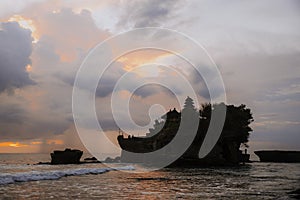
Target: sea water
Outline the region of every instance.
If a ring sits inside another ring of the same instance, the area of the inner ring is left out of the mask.
[[[264,163],[256,162],[250,163],[244,166],[236,167],[192,168],[187,169],[173,168],[144,173],[135,173],[139,170],[138,166],[127,164],[115,164],[112,168],[100,163],[73,165],[33,165],[40,161],[50,161],[49,154],[0,154],[0,199],[290,199],[294,196],[288,193],[300,188],[300,163],[289,164],[283,163]]]

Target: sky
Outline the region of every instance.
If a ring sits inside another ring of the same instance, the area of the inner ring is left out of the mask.
[[[279,149],[300,150],[300,29],[300,3],[296,0],[262,0],[244,1],[230,0],[225,2],[217,0],[165,0],[134,0],[130,1],[120,0],[110,1],[50,0],[1,0],[0,5],[0,136],[0,153],[47,153],[55,149],[63,149],[67,147],[85,149],[78,136],[74,123],[72,111],[72,91],[76,74],[85,58],[93,47],[111,37],[123,32],[145,27],[159,27],[178,31],[192,38],[204,47],[216,64],[223,80],[228,104],[240,105],[245,104],[251,109],[255,120],[251,125],[253,129],[250,138],[250,151],[261,149]],[[209,95],[204,81],[183,61],[169,52],[149,49],[129,53],[118,58],[112,63],[99,83],[96,93],[95,105],[99,122],[108,136],[114,141],[118,129],[111,113],[111,104],[112,92],[117,81],[127,72],[132,72],[127,80],[132,84],[150,77],[158,81],[165,81],[175,89],[181,97],[189,96],[181,85],[177,71],[182,72],[187,80],[191,82],[197,93],[197,100],[201,103],[209,102]],[[180,110],[180,106],[173,92],[156,84],[141,87],[133,93],[121,87],[116,93],[119,98],[130,97],[130,113],[133,121],[144,129],[136,130],[129,126],[127,131],[140,135],[153,124],[153,120],[168,110],[175,107]],[[198,52],[184,50],[196,58]],[[213,79],[208,71],[201,75]],[[150,64],[142,70],[138,66]],[[165,66],[156,65],[152,63],[164,63]],[[204,65],[199,61],[198,66]]]

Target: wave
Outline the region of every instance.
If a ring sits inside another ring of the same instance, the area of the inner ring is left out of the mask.
[[[105,168],[85,168],[73,169],[65,170],[45,171],[35,171],[19,173],[15,173],[13,174],[9,173],[1,174],[0,177],[0,185],[11,184],[11,183],[22,182],[36,181],[43,180],[56,180],[66,176],[86,175],[87,174],[100,174],[105,173],[110,171],[123,170],[134,170],[136,169],[132,166],[123,166],[125,167]]]

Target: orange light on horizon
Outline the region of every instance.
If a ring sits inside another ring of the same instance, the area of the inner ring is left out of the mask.
[[[23,144],[19,142],[1,142],[0,145],[0,147],[18,147],[16,148],[21,147],[27,147],[28,145],[27,144]]]
[[[50,139],[49,141],[48,139],[46,143],[49,145],[54,145],[52,144],[57,145],[63,145],[64,143],[64,141],[60,140]]]
[[[42,144],[42,142],[40,141],[34,141],[29,144],[36,145]]]

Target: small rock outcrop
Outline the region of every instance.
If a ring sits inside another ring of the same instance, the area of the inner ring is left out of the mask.
[[[80,163],[80,159],[83,153],[83,151],[75,149],[69,149],[67,148],[63,151],[59,150],[55,150],[52,154],[51,152],[51,164],[78,164]]]
[[[106,158],[104,162],[107,163],[120,163],[121,161],[121,157],[118,156],[114,158],[108,157]]]
[[[300,163],[300,151],[293,151],[275,150],[262,150],[260,151],[254,151],[255,154],[259,157],[261,162],[274,162],[291,163]]]
[[[102,162],[96,159],[98,158],[94,157],[88,157],[87,159],[86,157],[82,163],[100,163]]]
[[[97,158],[93,157],[87,157],[89,158],[85,158],[84,161],[97,161]]]

